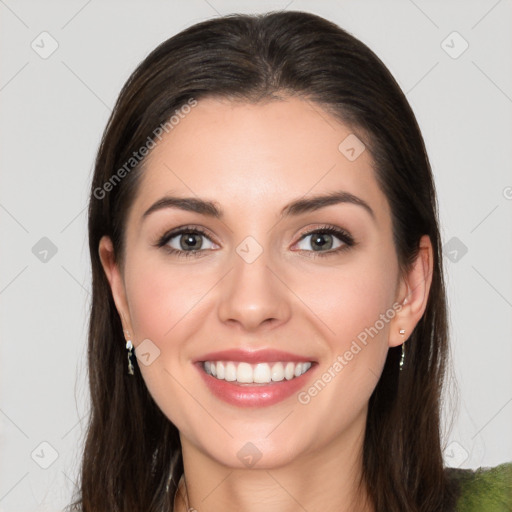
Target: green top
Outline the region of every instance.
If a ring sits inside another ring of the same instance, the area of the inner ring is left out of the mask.
[[[494,467],[483,467],[476,470],[455,468],[445,468],[448,475],[460,483],[460,493],[456,508],[457,512],[512,512],[512,462],[508,462]]]

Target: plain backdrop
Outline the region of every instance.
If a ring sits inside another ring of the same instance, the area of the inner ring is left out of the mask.
[[[447,1],[408,0],[384,1],[229,1],[225,0],[149,1],[72,0],[55,2],[0,0],[0,103],[1,107],[0,270],[1,331],[0,368],[0,511],[60,510],[70,498],[77,475],[88,397],[85,365],[87,314],[91,292],[86,229],[87,194],[95,153],[111,109],[124,82],[139,62],[158,44],[191,24],[212,17],[235,12],[246,13],[285,9],[310,11],[332,20],[370,46],[390,69],[406,94],[422,129],[435,175],[439,199],[450,313],[453,371],[459,391],[458,405],[447,399],[444,412],[458,411],[453,424],[444,421],[446,465],[473,468],[512,460],[512,172],[512,59],[511,0]]]

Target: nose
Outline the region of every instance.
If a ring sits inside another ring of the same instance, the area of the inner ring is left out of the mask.
[[[237,254],[232,257],[233,268],[221,282],[221,288],[218,306],[218,317],[222,323],[236,325],[239,329],[252,332],[262,329],[273,329],[289,320],[291,312],[290,298],[291,292],[286,286],[284,277],[274,265],[270,265],[265,251],[254,261],[249,263]]]

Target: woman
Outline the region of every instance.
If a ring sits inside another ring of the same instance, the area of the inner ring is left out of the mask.
[[[93,277],[93,295],[89,337],[89,363],[92,410],[82,465],[81,490],[76,503],[83,511],[242,511],[446,511],[460,509],[477,495],[468,487],[490,475],[444,469],[440,436],[440,402],[448,345],[441,249],[434,184],[421,133],[405,97],[386,67],[365,45],[335,25],[315,15],[298,12],[280,12],[257,16],[232,15],[196,24],[160,45],[140,64],[123,89],[108,124],[96,160],[89,211],[89,237]],[[505,494],[495,481],[492,500],[506,508]],[[510,465],[499,468],[499,478],[506,478]]]

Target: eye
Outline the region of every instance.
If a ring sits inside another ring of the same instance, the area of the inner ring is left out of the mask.
[[[327,256],[342,251],[347,250],[355,244],[353,237],[347,231],[331,226],[323,226],[307,233],[303,235],[299,241],[299,250],[308,252],[317,253],[313,256]],[[311,251],[308,246],[313,247]]]
[[[203,255],[205,251],[218,248],[205,231],[197,227],[184,226],[171,231],[163,235],[155,245],[164,249],[169,253],[181,257],[199,257]],[[355,244],[355,242],[351,235],[346,231],[336,227],[327,225],[317,228],[302,235],[297,245],[299,245],[299,251],[309,253],[313,256],[329,256],[347,250]],[[205,247],[204,242],[205,238],[208,242]],[[306,246],[310,246],[314,249],[311,250]]]
[[[165,234],[159,240],[156,245],[159,247],[165,248],[170,254],[187,257],[190,256],[197,256],[199,252],[208,249],[214,249],[214,244],[204,231],[202,229],[195,227],[182,227]],[[204,244],[204,239],[208,240],[209,244]]]

